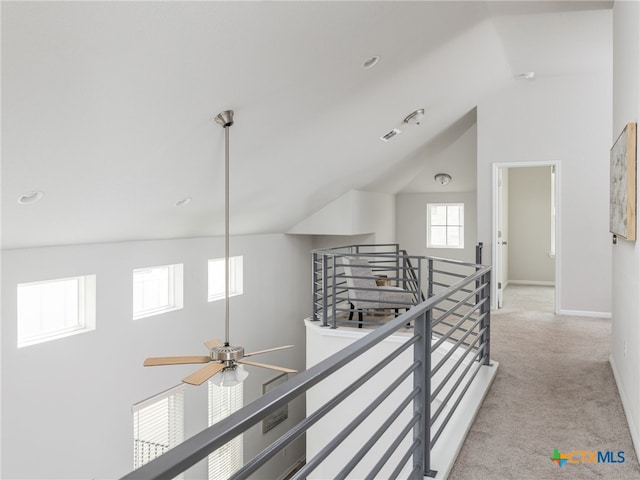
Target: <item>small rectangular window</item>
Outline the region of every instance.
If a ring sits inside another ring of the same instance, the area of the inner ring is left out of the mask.
[[[19,348],[94,330],[96,322],[96,275],[91,275],[20,284],[17,285],[17,344]]]
[[[444,203],[440,204],[427,204],[427,248],[464,248],[464,204]]]
[[[180,385],[133,406],[133,449],[134,453],[133,468],[137,469],[180,443],[184,440],[184,387]]]
[[[133,271],[133,318],[138,319],[163,313],[183,308],[183,264],[170,265],[137,269]]]
[[[224,299],[225,291],[225,258],[208,260],[208,297],[209,301],[214,301]],[[243,256],[236,256],[229,259],[229,297],[243,294]]]

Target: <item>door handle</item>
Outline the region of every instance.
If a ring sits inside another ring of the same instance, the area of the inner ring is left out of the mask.
[[[507,241],[502,241],[501,244],[503,245],[507,245],[508,244]]]

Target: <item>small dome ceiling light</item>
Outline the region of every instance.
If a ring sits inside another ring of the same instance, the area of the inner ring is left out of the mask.
[[[17,200],[18,204],[23,205],[30,205],[35,203],[42,199],[45,193],[41,191],[32,191],[26,193],[19,196]]]
[[[524,72],[517,75],[518,78],[526,80],[534,80],[536,76],[536,73],[532,71],[528,72]]]
[[[375,55],[367,59],[363,64],[363,68],[368,69],[373,68],[379,62],[381,57],[379,55]]]
[[[186,205],[190,203],[192,201],[192,197],[187,197],[175,202],[175,206],[177,207],[181,207]]]
[[[404,122],[405,123],[410,124],[419,125],[421,121],[424,116],[424,109],[422,108],[416,110],[405,117]]]
[[[443,173],[439,173],[434,176],[434,180],[441,185],[447,185],[452,179],[452,178],[449,174]]]

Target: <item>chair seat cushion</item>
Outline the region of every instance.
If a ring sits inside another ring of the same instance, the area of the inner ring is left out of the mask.
[[[404,304],[409,304],[405,306],[409,307],[414,304],[413,298],[413,294],[399,287],[385,286],[379,288],[378,296],[379,308],[402,308]]]

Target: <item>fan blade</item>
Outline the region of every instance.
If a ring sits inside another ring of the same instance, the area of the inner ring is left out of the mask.
[[[206,342],[205,341],[205,346],[210,350],[215,347],[221,345],[222,345],[223,342],[219,339],[213,339]]]
[[[202,384],[214,375],[223,369],[224,367],[223,363],[213,362],[200,369],[194,373],[182,379],[182,382],[197,386]]]
[[[156,366],[167,365],[188,364],[207,363],[211,360],[209,356],[179,356],[175,357],[153,357],[145,359],[144,366]]]
[[[277,366],[261,363],[249,361],[242,359],[236,361],[239,363],[255,366],[274,370],[287,373],[297,373],[297,370],[292,369],[284,367]]]
[[[282,346],[264,350],[252,352],[244,354],[244,357],[247,357],[260,354],[286,349],[294,347],[294,345],[284,345],[286,346]]]

